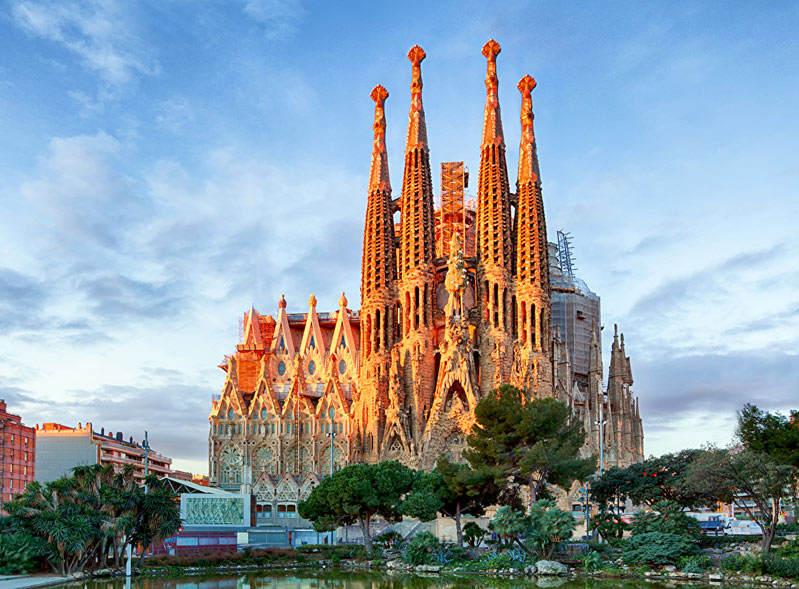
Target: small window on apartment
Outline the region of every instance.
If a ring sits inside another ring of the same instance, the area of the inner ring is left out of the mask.
[[[24,444],[27,448],[28,444],[28,438],[25,438],[24,440]]]

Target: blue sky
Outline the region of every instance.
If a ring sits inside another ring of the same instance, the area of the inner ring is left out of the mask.
[[[11,0],[0,10],[0,394],[28,423],[81,421],[139,437],[148,428],[153,447],[174,457],[178,467],[206,471],[209,398],[221,388],[224,374],[215,366],[238,338],[238,316],[251,306],[271,314],[283,292],[292,311],[303,311],[313,291],[321,309],[333,309],[342,289],[356,305],[374,107],[368,93],[377,82],[389,89],[387,142],[395,191],[399,191],[411,69],[404,54],[416,42],[428,52],[422,72],[432,163],[464,159],[476,175],[485,90],[482,44],[492,36],[503,46],[498,65],[509,165],[515,171],[520,130],[517,81],[528,72],[539,82],[533,98],[548,227],[572,232],[580,274],[601,297],[606,339],[617,322],[626,335],[650,454],[731,439],[736,411],[747,400],[774,411],[799,407],[799,243],[796,236],[799,137],[799,3],[527,2],[334,3],[293,0],[122,2],[54,2]]]

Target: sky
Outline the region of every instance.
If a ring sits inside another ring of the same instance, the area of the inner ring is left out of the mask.
[[[799,407],[799,241],[797,234],[799,171],[799,2],[427,2],[313,2],[301,0],[9,1],[0,6],[0,396],[27,424],[85,422],[141,440],[146,429],[153,448],[172,457],[177,468],[207,473],[208,412],[225,379],[218,363],[238,344],[240,315],[251,307],[273,314],[283,292],[290,312],[305,312],[309,295],[315,292],[320,310],[334,310],[342,290],[357,309],[374,106],[368,93],[378,82],[387,88],[387,143],[395,193],[400,189],[411,68],[405,53],[416,43],[428,53],[422,67],[431,164],[463,160],[477,176],[485,87],[482,45],[491,37],[502,45],[498,71],[509,167],[515,174],[520,133],[518,80],[528,72],[539,82],[532,100],[550,240],[558,228],[572,233],[579,276],[602,298],[606,364],[614,322],[624,332],[644,424],[646,454],[659,454],[705,443],[729,444],[737,412],[746,401],[776,412]]]

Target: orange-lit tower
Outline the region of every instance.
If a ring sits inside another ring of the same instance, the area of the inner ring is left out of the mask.
[[[516,242],[516,315],[517,321],[515,332],[519,343],[522,362],[526,364],[532,379],[526,385],[536,393],[551,390],[552,379],[551,356],[551,316],[548,248],[538,160],[533,126],[532,91],[536,86],[535,80],[527,74],[519,81],[518,88],[522,95],[521,118],[521,137],[517,185]]]
[[[391,347],[395,341],[396,255],[391,193],[385,136],[386,124],[384,104],[389,92],[382,86],[378,85],[371,91],[371,98],[375,101],[374,140],[371,165],[363,247],[361,293],[361,356],[360,379],[363,384],[361,401],[354,409],[360,413],[358,422],[361,426],[361,443],[365,454],[374,454],[382,432],[381,428],[386,404],[386,388]]]
[[[409,49],[408,58],[412,63],[411,99],[406,143],[402,193],[400,201],[401,221],[398,262],[398,279],[399,300],[402,308],[400,357],[403,368],[403,382],[412,410],[411,426],[415,436],[422,431],[430,403],[434,385],[434,302],[436,278],[434,265],[435,251],[434,208],[426,124],[422,101],[422,87],[421,64],[426,55],[422,48],[417,45]]]
[[[483,46],[482,53],[487,59],[487,75],[485,80],[487,92],[484,116],[478,186],[477,235],[477,254],[478,258],[477,275],[481,321],[478,332],[480,355],[480,386],[482,391],[488,391],[507,381],[513,350],[512,330],[513,288],[512,276],[513,250],[511,231],[511,201],[505,152],[505,144],[498,97],[498,80],[496,70],[496,58],[501,49],[498,43],[492,39]]]

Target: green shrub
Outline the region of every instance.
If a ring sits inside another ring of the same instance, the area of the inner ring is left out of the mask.
[[[785,542],[782,546],[779,547],[774,551],[777,556],[784,558],[799,559],[799,538],[794,540]]]
[[[21,532],[17,532],[0,536],[0,574],[4,575],[23,574],[32,572],[39,568],[39,548],[37,545],[37,539]]]
[[[727,571],[738,572],[749,574],[760,575],[764,574],[763,560],[759,556],[745,555],[732,555],[722,560],[720,564],[722,569]]]
[[[432,534],[428,532],[421,532],[414,535],[408,544],[403,553],[402,557],[405,562],[412,565],[429,564],[432,559],[431,552],[438,547],[439,543],[436,537]]]
[[[678,535],[696,539],[701,535],[701,528],[699,523],[696,519],[685,514],[682,507],[674,501],[661,501],[654,504],[651,511],[637,514],[633,520],[631,527],[632,535],[655,532]]]
[[[677,567],[682,571],[688,573],[703,573],[711,566],[712,562],[710,558],[703,554],[682,557],[677,560]]]
[[[701,535],[698,540],[700,547],[706,548],[711,547],[718,547],[727,546],[732,544],[749,543],[755,543],[760,544],[762,537],[761,535],[737,535],[713,536]]]
[[[593,550],[591,550],[580,558],[582,564],[582,568],[587,571],[591,572],[599,570],[602,566],[603,561],[599,553]]]
[[[476,548],[481,542],[486,535],[487,531],[474,522],[467,522],[463,527],[462,532],[463,538],[471,548]]]
[[[545,559],[550,559],[556,545],[571,538],[575,525],[575,521],[571,513],[557,508],[554,501],[545,499],[534,502],[528,517],[530,524],[524,544],[530,549],[538,553],[539,557]]]
[[[624,532],[628,526],[619,516],[609,512],[604,511],[598,513],[591,521],[593,526],[607,543],[613,546],[619,545],[622,541]]]
[[[766,574],[791,579],[799,579],[799,559],[795,558],[781,558],[773,555],[763,558],[763,566]]]
[[[402,543],[403,538],[401,534],[393,529],[380,535],[376,538],[374,540],[375,545],[385,549],[389,549]]]
[[[679,558],[698,554],[698,548],[695,543],[685,537],[673,534],[651,532],[637,535],[625,540],[623,545],[622,558],[626,564],[642,564],[659,565],[676,564]]]

